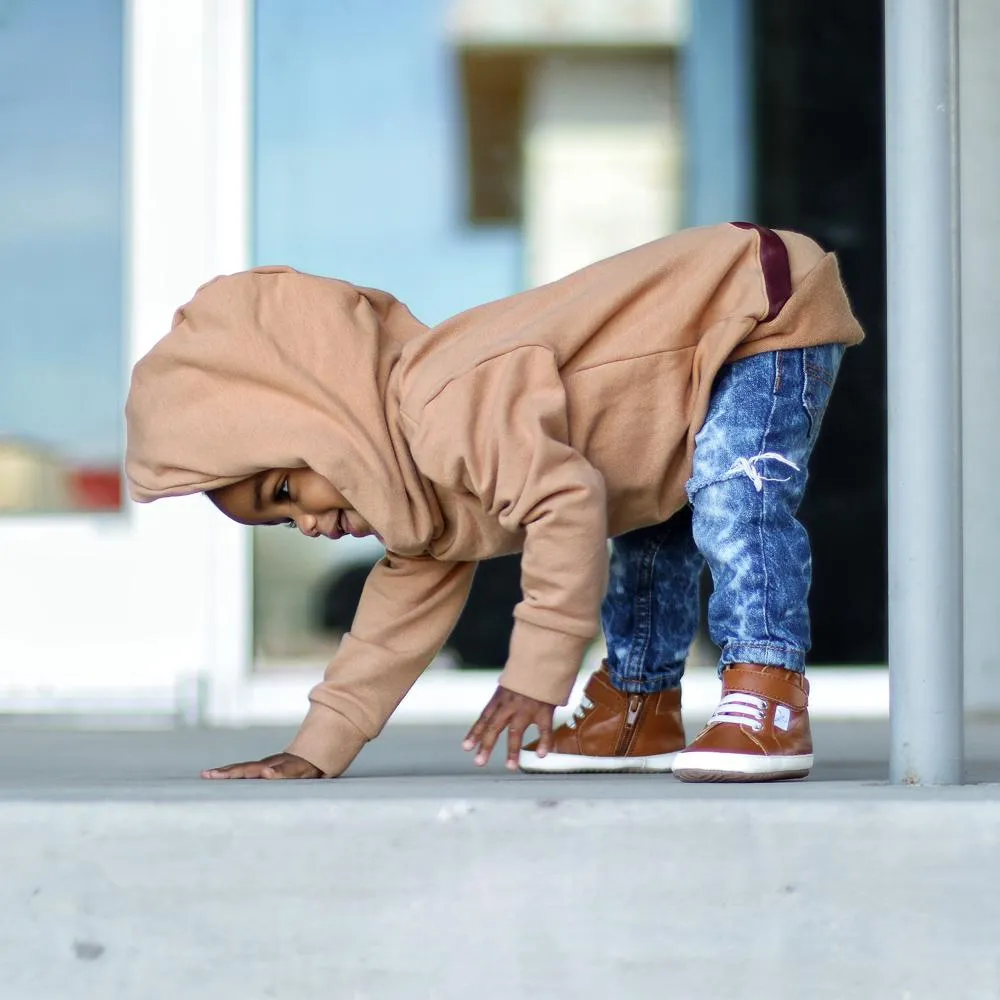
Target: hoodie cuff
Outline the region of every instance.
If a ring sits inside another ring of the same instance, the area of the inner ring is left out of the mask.
[[[304,759],[322,771],[325,777],[335,777],[343,773],[352,762],[367,741],[365,734],[339,712],[317,703],[313,703],[293,740],[286,751]]]
[[[532,624],[522,619],[517,619],[512,632],[508,662],[498,682],[507,689],[553,705],[565,705],[568,701],[585,653],[592,640]]]

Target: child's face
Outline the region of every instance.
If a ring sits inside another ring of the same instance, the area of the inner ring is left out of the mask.
[[[354,511],[345,497],[325,478],[308,468],[267,470],[240,482],[212,491],[208,495],[218,508],[233,520],[246,525],[295,525],[306,536],[337,539],[347,534],[360,537],[377,534],[361,515]]]

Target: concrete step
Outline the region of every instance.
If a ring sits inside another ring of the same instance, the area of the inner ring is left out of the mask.
[[[958,1000],[1000,998],[1000,785],[933,790],[853,782],[819,782],[722,790],[661,780],[641,797],[589,798],[562,781],[521,781],[519,797],[496,798],[485,775],[477,795],[421,794],[393,799],[349,791],[364,779],[290,785],[227,783],[223,791],[164,800],[137,787],[109,802],[92,783],[84,800],[8,798],[0,803],[3,862],[0,950],[4,1000],[150,1000],[460,998],[713,998]]]
[[[887,787],[888,728],[885,721],[815,721],[817,765],[808,782],[737,787],[685,785],[666,775],[509,776],[497,762],[478,772],[459,748],[464,727],[393,726],[366,748],[346,778],[331,782],[204,782],[196,779],[199,768],[273,752],[288,742],[292,729],[131,729],[128,719],[0,719],[0,1000],[254,1000],[265,997],[345,1000],[671,998],[928,1000],[1000,997],[1000,727],[994,719],[970,719],[965,740],[972,785],[946,789]]]

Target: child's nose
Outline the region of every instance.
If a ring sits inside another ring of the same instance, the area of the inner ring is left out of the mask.
[[[300,532],[308,537],[317,537],[319,533],[317,519],[314,515],[302,514],[296,520]]]

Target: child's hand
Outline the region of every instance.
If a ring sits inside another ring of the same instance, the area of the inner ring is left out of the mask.
[[[508,728],[508,741],[506,767],[511,770],[517,770],[518,757],[525,731],[532,723],[538,727],[540,738],[537,750],[538,756],[545,756],[550,747],[555,706],[514,692],[498,686],[494,694],[463,742],[463,749],[468,751],[477,750],[475,760],[476,766],[485,766],[498,738],[504,729]]]
[[[312,764],[302,758],[289,753],[279,753],[260,760],[233,764],[218,768],[202,771],[201,777],[207,779],[265,779],[269,780],[292,779],[310,779],[322,777],[322,772]]]

